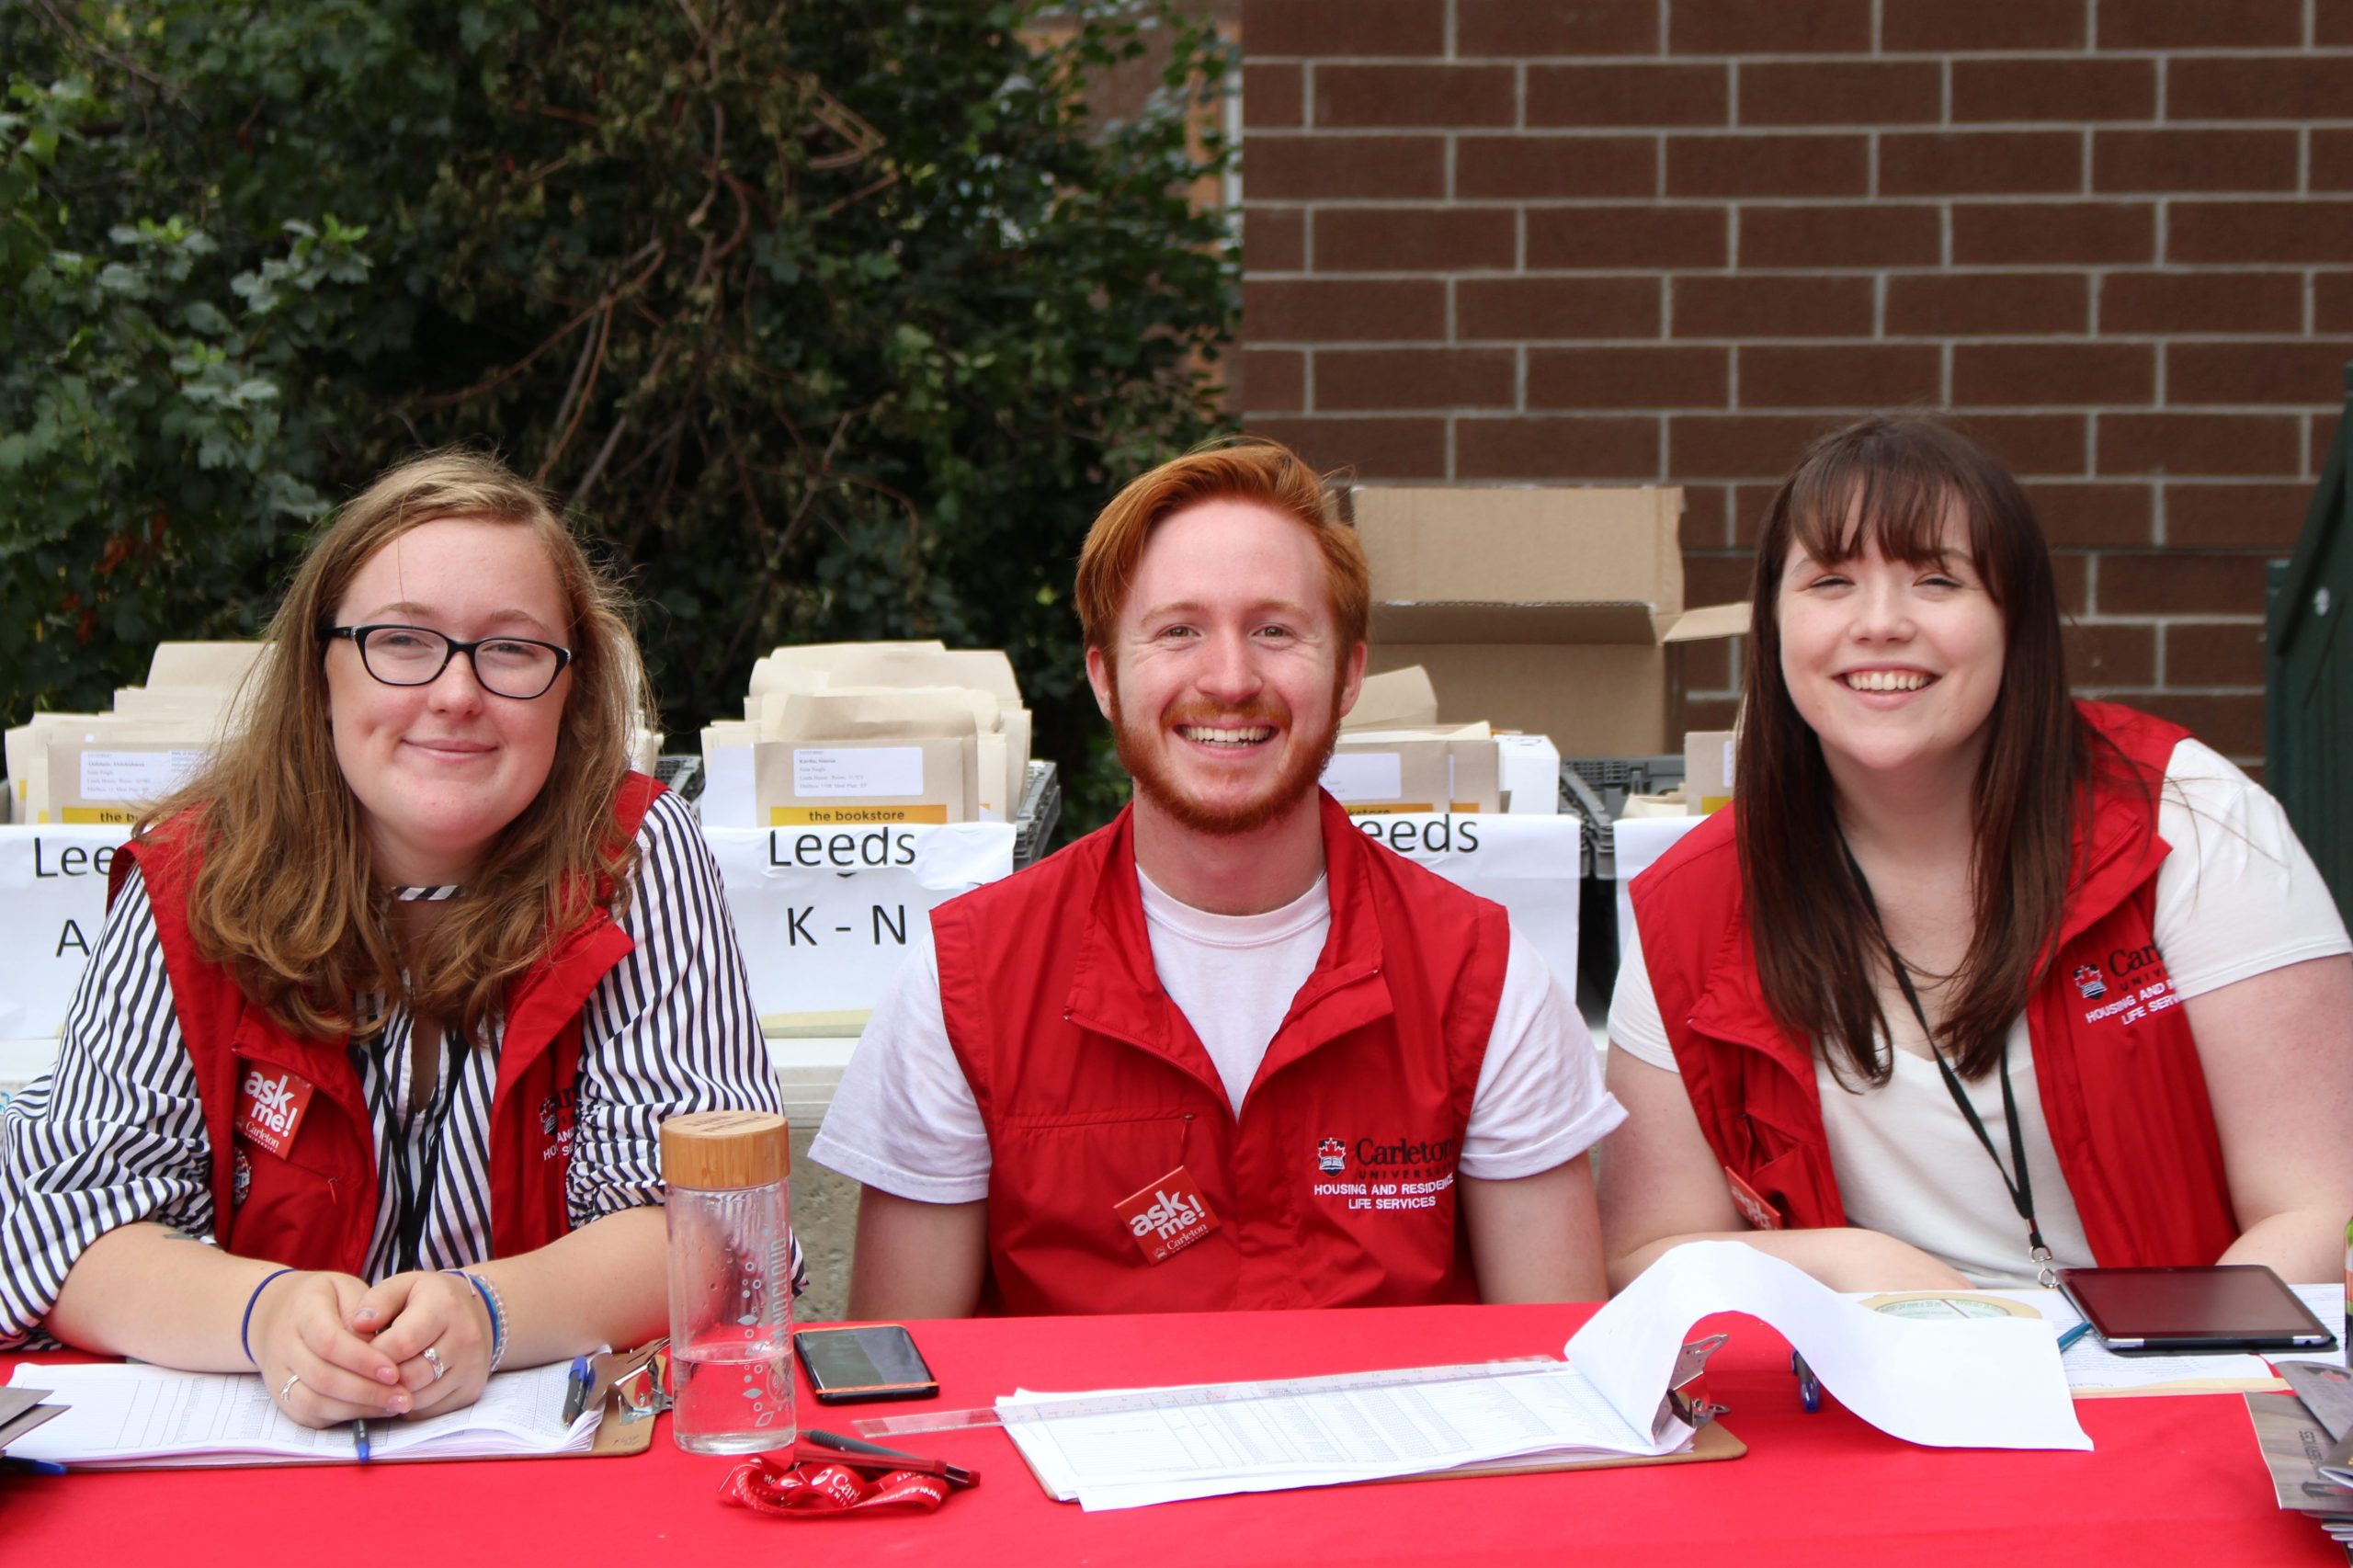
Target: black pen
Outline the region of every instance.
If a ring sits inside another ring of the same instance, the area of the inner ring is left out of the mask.
[[[356,1461],[364,1465],[371,1461],[370,1443],[367,1420],[358,1418],[352,1423]]]
[[[952,1485],[966,1486],[976,1484],[977,1476],[965,1468],[929,1460],[862,1440],[814,1429],[804,1429],[801,1435],[811,1442],[842,1451],[921,1464],[940,1463],[944,1476]]]

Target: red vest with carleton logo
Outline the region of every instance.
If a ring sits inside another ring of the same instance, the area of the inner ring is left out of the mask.
[[[2097,1263],[2109,1267],[2211,1264],[2237,1236],[2220,1143],[2195,1043],[2153,939],[2156,872],[2169,847],[2157,835],[2156,797],[2171,753],[2188,732],[2112,704],[2078,703],[2081,717],[2149,781],[2147,790],[2104,785],[2094,788],[2088,846],[2078,843],[2080,870],[2063,917],[2058,959],[2025,1006],[2037,1082],[2056,1153]],[[1768,1016],[1756,973],[1729,809],[1689,835],[1630,888],[1643,950],[1670,1043],[1697,1118],[1717,1158],[1796,1227],[1838,1226],[1846,1222],[1823,1126],[1810,1042],[1783,1032]]]
[[[1161,1312],[1451,1302],[1476,1300],[1456,1198],[1455,1166],[1502,988],[1509,938],[1505,911],[1370,841],[1327,795],[1321,803],[1332,926],[1318,961],[1270,1041],[1237,1119],[1214,1064],[1154,973],[1128,815],[1029,870],[943,904],[932,915],[947,1031],[985,1122],[993,1156],[987,1210],[989,1272],[982,1310],[1007,1313]],[[1187,1244],[1182,1205],[1161,1205],[1179,1249],[1151,1265],[1118,1206],[1135,1194],[1149,1202],[1181,1165],[1218,1224]]]
[[[372,1125],[345,1040],[304,1040],[289,1033],[244,995],[230,967],[199,958],[186,918],[188,891],[199,856],[185,817],[167,822],[119,851],[109,870],[110,898],[136,863],[153,908],[177,1018],[198,1079],[210,1150],[215,1239],[226,1251],[300,1268],[360,1272],[379,1210]],[[509,989],[490,1117],[488,1153],[494,1256],[514,1256],[548,1244],[570,1229],[564,1189],[581,1041],[580,1009],[593,988],[634,946],[604,909],[598,908],[558,939],[551,955]],[[631,773],[617,801],[613,831],[623,843],[634,835],[660,784]],[[237,1168],[240,1154],[250,1176],[241,1195]]]

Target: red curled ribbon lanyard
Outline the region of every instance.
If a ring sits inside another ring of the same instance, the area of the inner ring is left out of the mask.
[[[731,1471],[721,1490],[722,1502],[764,1514],[791,1517],[835,1517],[862,1510],[931,1513],[944,1502],[949,1486],[944,1478],[905,1470],[892,1470],[870,1480],[835,1458],[793,1464],[796,1455],[757,1455]]]

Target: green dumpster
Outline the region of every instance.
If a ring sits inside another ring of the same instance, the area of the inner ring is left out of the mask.
[[[2292,559],[2273,570],[2267,616],[2267,778],[2349,922],[2353,922],[2353,638],[2345,626],[2353,610],[2353,466],[2347,444],[2353,437],[2353,366],[2347,366],[2347,414],[2337,430]]]

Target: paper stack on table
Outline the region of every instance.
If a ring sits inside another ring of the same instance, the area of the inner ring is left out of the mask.
[[[1395,1478],[1527,1455],[1666,1455],[1687,1446],[1693,1433],[1666,1403],[1691,1325],[1718,1312],[1740,1312],[1764,1319],[1799,1348],[1849,1410],[1894,1436],[1927,1445],[2089,1449],[2091,1444],[2075,1421],[2051,1328],[2029,1319],[1914,1322],[1875,1313],[1829,1290],[1790,1266],[1736,1243],[1694,1243],[1670,1252],[1569,1339],[1567,1365],[1523,1362],[1261,1383],[1055,1394],[1019,1392],[997,1402],[998,1415],[1051,1495],[1100,1510],[1211,1495]]]

